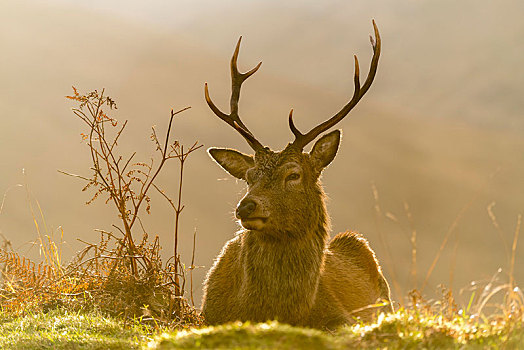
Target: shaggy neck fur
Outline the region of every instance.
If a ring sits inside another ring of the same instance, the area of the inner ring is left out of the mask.
[[[314,303],[322,270],[324,265],[324,251],[327,240],[329,223],[325,206],[322,199],[315,213],[311,213],[309,223],[303,226],[303,232],[273,232],[269,234],[256,231],[246,231],[242,234],[241,263],[243,267],[243,273],[242,284],[240,293],[245,297],[240,299],[245,303],[241,308],[245,313],[247,319],[261,322],[274,319],[291,324],[301,324],[306,320]],[[279,234],[295,237],[292,239],[277,239]]]

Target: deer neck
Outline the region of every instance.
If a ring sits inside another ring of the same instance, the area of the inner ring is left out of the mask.
[[[242,286],[242,294],[247,295],[245,309],[259,321],[274,319],[295,324],[306,317],[314,303],[324,263],[324,251],[328,237],[327,226],[327,216],[324,209],[324,214],[317,223],[308,230],[284,234],[284,238],[278,239],[277,233],[268,235],[255,231],[246,231],[242,238],[243,281]]]
[[[273,271],[286,274],[288,272],[294,275],[310,275],[316,273],[320,268],[320,263],[323,257],[328,235],[327,230],[323,227],[319,227],[313,232],[302,232],[303,237],[288,239],[280,239],[272,237],[264,237],[260,232],[254,231],[248,231],[244,233],[243,242],[243,248],[248,264],[252,269],[246,272],[251,278],[255,278],[259,281],[265,276],[275,278],[270,271]],[[279,281],[285,283],[286,278],[291,276],[285,276],[283,281]]]

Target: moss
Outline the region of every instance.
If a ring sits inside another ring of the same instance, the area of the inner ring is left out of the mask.
[[[239,323],[163,334],[148,346],[154,349],[304,349],[461,349],[524,349],[524,326],[520,323],[510,325],[504,324],[498,325],[473,323],[460,317],[450,320],[443,319],[440,315],[421,315],[411,310],[401,310],[393,315],[381,316],[374,324],[359,324],[341,328],[335,333],[328,333],[310,329],[299,328],[273,322],[259,324]]]
[[[253,325],[249,323],[236,323],[220,326],[197,329],[193,329],[189,331],[183,331],[173,334],[164,334],[158,338],[157,343],[153,347],[160,349],[260,349],[334,349],[334,345],[331,336],[321,331],[310,329],[293,327],[275,322],[270,322]]]

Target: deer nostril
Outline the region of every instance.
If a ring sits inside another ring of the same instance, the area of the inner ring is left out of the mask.
[[[248,199],[249,200],[243,199],[239,204],[236,210],[236,217],[243,220],[247,218],[255,211],[256,207],[256,202],[252,200]]]

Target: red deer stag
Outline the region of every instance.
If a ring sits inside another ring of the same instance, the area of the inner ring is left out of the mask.
[[[209,153],[214,160],[231,175],[247,182],[248,190],[236,208],[236,215],[243,228],[236,237],[227,242],[210,270],[204,283],[203,314],[209,324],[218,324],[234,321],[259,321],[276,320],[294,325],[322,328],[333,328],[339,325],[353,322],[356,316],[368,321],[376,312],[378,302],[386,312],[391,310],[389,288],[373,251],[364,237],[356,232],[341,232],[328,242],[330,226],[323,189],[319,178],[323,169],[331,163],[337,152],[342,132],[336,130],[322,136],[308,153],[303,152],[304,147],[343,119],[357,104],[371,86],[377,69],[381,46],[379,32],[373,20],[375,40],[370,36],[374,53],[365,83],[360,86],[358,61],[355,55],[354,92],[351,100],[335,115],[303,135],[294,124],[291,111],[288,124],[296,139],[282,151],[274,152],[260,143],[241,120],[238,113],[238,102],[242,83],[259,69],[261,63],[247,73],[241,73],[236,69],[241,37],[238,42],[231,61],[232,91],[230,102],[231,114],[221,112],[210,98],[206,82],[205,97],[211,110],[220,118],[240,133],[254,151],[254,156],[241,153],[234,149],[210,148]]]

